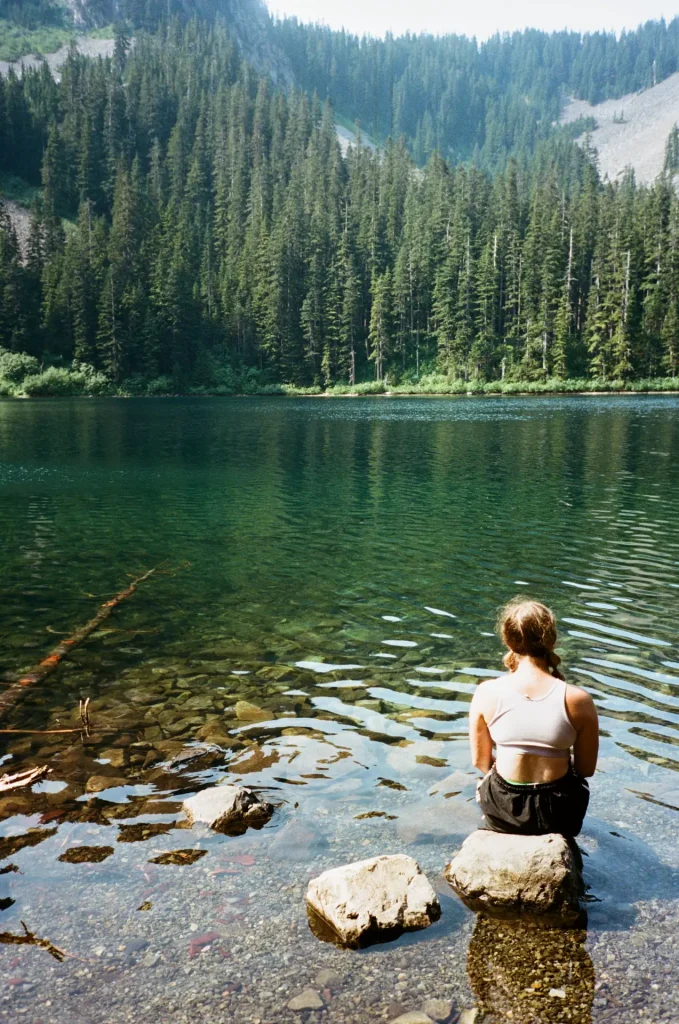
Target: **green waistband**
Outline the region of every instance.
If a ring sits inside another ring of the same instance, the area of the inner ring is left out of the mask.
[[[531,782],[520,782],[515,780],[507,779],[505,781],[511,785],[518,786],[532,786],[537,783]]]

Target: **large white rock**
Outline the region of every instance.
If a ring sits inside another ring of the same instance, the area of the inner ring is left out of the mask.
[[[183,802],[187,825],[201,823],[209,825],[213,830],[232,835],[243,834],[249,827],[260,828],[271,818],[274,809],[272,805],[262,800],[250,789],[231,785],[220,785],[204,790]]]
[[[445,870],[445,877],[467,906],[474,910],[504,916],[525,915],[576,918],[580,911],[581,878],[573,853],[566,840],[561,835],[519,836],[478,830],[468,837]]]
[[[440,905],[434,890],[414,859],[404,855],[381,856],[330,870],[310,881],[306,896],[307,904],[311,911],[312,924],[314,913],[329,928],[333,936],[346,946],[357,947],[394,936],[405,930],[424,928],[440,917]]]

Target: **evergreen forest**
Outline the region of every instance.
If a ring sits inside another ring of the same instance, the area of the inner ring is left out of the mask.
[[[453,162],[471,160],[492,171],[505,168],[508,158],[532,153],[539,142],[553,135],[565,98],[572,96],[594,104],[652,86],[679,70],[679,17],[668,23],[650,21],[631,32],[582,34],[566,31],[548,34],[534,29],[495,37],[479,45],[476,40],[454,35],[439,37],[427,35],[362,39],[321,26],[301,24],[288,18],[274,25],[274,38],[291,63],[298,83],[308,92],[330,99],[337,111],[358,122],[375,138],[405,138],[416,161],[423,165],[435,150]]]
[[[224,21],[172,18],[134,32],[120,24],[111,59],[88,59],[73,49],[57,80],[46,67],[0,77],[0,182],[16,177],[36,188],[27,237],[19,239],[7,207],[0,205],[0,393],[226,393],[283,388],[380,390],[419,385],[436,390],[551,388],[575,379],[579,386],[646,386],[649,378],[679,377],[679,203],[673,181],[679,147],[676,131],[668,142],[667,171],[650,187],[638,187],[631,172],[617,183],[602,182],[591,145],[576,145],[567,132],[540,127],[558,113],[558,78],[594,98],[646,83],[644,76],[676,70],[679,24],[649,26],[622,39],[614,55],[615,75],[600,77],[606,62],[564,33],[551,37],[531,32],[480,46],[460,38],[365,41],[288,21],[271,25],[296,72],[298,89],[277,89],[243,58]],[[343,156],[335,129],[335,108],[375,126],[379,150],[358,141]],[[541,115],[525,123],[511,114],[524,87],[540,97]],[[369,104],[376,95],[389,104],[370,119]],[[379,84],[368,96],[360,90],[372,80]]]

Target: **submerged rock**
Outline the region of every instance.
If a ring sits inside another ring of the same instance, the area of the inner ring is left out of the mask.
[[[324,1001],[317,991],[311,988],[307,988],[289,1001],[287,1005],[289,1009],[299,1012],[306,1010],[313,1010],[322,1009],[325,1005]]]
[[[310,881],[306,896],[312,928],[320,938],[332,938],[345,946],[358,947],[396,937],[402,931],[427,927],[440,916],[440,905],[434,890],[414,859],[403,855],[378,857],[333,869]],[[325,935],[323,925],[330,931]]]
[[[563,919],[576,919],[580,913],[579,899],[582,887],[581,877],[572,851],[567,841],[560,835],[526,836],[510,835],[478,830],[466,839],[461,849],[445,869],[445,877],[466,905],[475,911],[503,917],[522,916],[545,916]]]
[[[434,1022],[430,1016],[424,1012],[419,1010],[405,1012],[391,1021],[390,1024],[434,1024]]]
[[[122,777],[113,777],[101,775],[92,775],[88,780],[85,788],[87,793],[100,793],[112,788],[124,787],[128,784],[126,779]]]
[[[213,830],[231,835],[241,835],[250,827],[258,829],[268,822],[274,811],[273,805],[260,799],[252,790],[242,787],[227,785],[220,785],[204,790],[183,802],[183,808],[186,814],[187,824],[203,823],[209,825]]]
[[[235,710],[238,720],[244,722],[255,722],[267,720],[271,717],[268,712],[255,705],[244,700],[238,700],[235,706]]]
[[[426,1001],[421,1008],[423,1012],[438,1024],[446,1024],[452,1017],[454,1010],[454,1005],[452,1001],[438,998],[434,998]]]
[[[328,848],[328,840],[312,820],[303,818],[294,818],[278,830],[268,848],[269,856],[274,860],[310,863]]]
[[[323,968],[318,971],[313,980],[313,986],[317,989],[323,990],[327,989],[332,992],[339,990],[342,986],[343,982],[342,976],[332,969],[327,968]]]

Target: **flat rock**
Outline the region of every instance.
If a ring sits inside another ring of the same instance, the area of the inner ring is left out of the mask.
[[[317,991],[311,988],[307,988],[289,1001],[287,1005],[290,1010],[297,1011],[321,1009],[325,1006],[324,1001]]]
[[[390,1022],[390,1024],[434,1024],[432,1018],[422,1011],[409,1011],[399,1016]]]
[[[92,775],[87,781],[85,789],[87,793],[99,793],[111,788],[126,786],[128,784],[125,778],[114,777],[99,775]]]
[[[248,722],[256,722],[266,720],[270,718],[270,714],[259,707],[244,700],[238,700],[235,706],[236,715],[239,721]]]
[[[213,830],[232,835],[242,834],[250,827],[258,829],[268,822],[274,811],[273,805],[261,800],[251,789],[229,785],[219,785],[205,790],[183,801],[187,825],[202,823],[209,825]]]
[[[445,870],[445,878],[470,909],[498,916],[548,917],[564,920],[577,918],[580,912],[579,897],[583,886],[573,853],[566,840],[561,835],[526,836],[510,835],[480,830],[470,835]]]
[[[328,842],[326,838],[313,821],[302,818],[294,818],[286,823],[282,828],[278,829],[268,848],[269,855],[272,859],[277,860],[308,863],[318,857],[328,846]]]
[[[313,980],[313,986],[319,989],[327,989],[331,991],[335,991],[341,988],[343,981],[342,977],[335,971],[327,968],[323,968],[317,972]]]
[[[306,896],[307,905],[310,911],[310,923],[317,935],[353,948],[395,937],[403,931],[427,927],[440,916],[440,905],[433,888],[415,860],[404,855],[377,857],[330,870],[310,881]],[[329,931],[324,934],[323,925]]]
[[[107,762],[113,767],[124,767],[127,760],[127,751],[123,748],[111,748],[109,749],[101,750],[98,755],[100,759]]]
[[[427,1001],[422,1005],[422,1012],[429,1016],[432,1020],[438,1024],[445,1024],[452,1016],[454,1007],[450,1000],[438,999],[434,998]]]
[[[477,804],[468,802],[464,799],[434,799],[430,797],[424,800],[412,802],[398,809],[398,819],[396,830],[399,840],[406,845],[429,844],[433,839],[454,836],[462,836],[479,826],[481,815]]]

